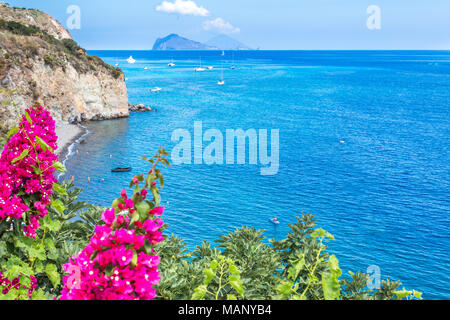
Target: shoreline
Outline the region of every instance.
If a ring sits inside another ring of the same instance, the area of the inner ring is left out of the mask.
[[[75,146],[78,143],[90,133],[87,128],[81,125],[70,124],[66,124],[56,128],[56,134],[58,137],[58,148],[56,152],[59,158],[59,161],[64,165],[69,158],[72,153]],[[63,173],[60,173],[58,177],[59,178]]]

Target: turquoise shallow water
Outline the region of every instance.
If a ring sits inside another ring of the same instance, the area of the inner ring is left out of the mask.
[[[128,119],[89,123],[88,144],[77,146],[79,154],[67,160],[68,173],[65,177],[75,176],[77,185],[85,190],[81,198],[107,207],[133,175],[149,169],[140,156],[152,156],[159,145],[172,149],[175,145],[171,140],[171,133],[178,128],[187,129],[193,134],[194,121],[202,121],[204,130],[215,128],[225,133],[225,129],[280,129],[280,170],[276,176],[261,176],[259,166],[241,165],[181,165],[165,171],[167,185],[163,191],[164,201],[169,201],[164,220],[170,224],[170,231],[186,239],[191,247],[205,240],[213,241],[223,234],[245,225],[266,229],[266,237],[283,238],[288,231],[288,227],[302,211],[315,213],[320,225],[336,236],[336,242],[330,244],[330,250],[337,255],[344,270],[366,270],[369,265],[378,265],[383,276],[401,280],[405,286],[422,291],[427,299],[450,298],[450,260],[448,253],[450,246],[450,155],[449,151],[450,125],[450,52],[235,52],[237,70],[230,70],[232,55],[229,51],[223,58],[218,52],[152,52],[99,51],[91,52],[113,65],[119,63],[126,75],[130,102],[157,106],[158,112],[134,114]],[[133,166],[133,172],[119,175],[110,173],[111,167]],[[192,70],[199,65],[200,55],[205,65],[213,65],[215,70],[197,73]],[[226,86],[217,86],[223,63]],[[276,215],[282,223],[276,228],[267,221]],[[133,66],[124,62],[131,54],[138,61]],[[166,67],[172,56],[177,66],[172,69]],[[149,90],[154,87],[162,87],[162,91],[154,94]]]

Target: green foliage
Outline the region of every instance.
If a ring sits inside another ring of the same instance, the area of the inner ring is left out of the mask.
[[[61,67],[65,71],[67,60],[71,62],[72,66],[80,73],[92,71],[96,72],[97,70],[96,65],[102,67],[108,71],[116,80],[123,76],[123,71],[119,68],[114,67],[106,63],[99,57],[88,55],[85,50],[80,47],[73,39],[65,39],[59,40],[52,36],[45,30],[33,25],[26,25],[20,22],[14,21],[7,21],[0,18],[0,29],[18,35],[30,37],[36,37],[55,47],[53,47],[51,54],[47,54],[43,57],[45,64],[53,68]],[[39,53],[39,46],[33,46],[24,48],[23,52],[28,58]],[[10,59],[10,54],[8,53],[4,55],[6,60]],[[0,65],[6,62],[0,59]]]
[[[217,239],[215,248],[205,241],[192,251],[188,251],[183,240],[173,235],[155,247],[161,258],[161,281],[157,288],[159,299],[172,300],[209,299],[224,299],[268,300],[275,299],[308,300],[363,300],[420,299],[422,295],[415,291],[399,290],[400,283],[389,280],[382,281],[379,290],[369,290],[366,285],[370,275],[359,273],[350,273],[350,279],[343,278],[338,259],[333,255],[329,255],[325,242],[334,240],[333,236],[324,230],[317,227],[313,215],[305,214],[297,218],[297,223],[290,225],[291,231],[286,238],[280,241],[271,240],[269,244],[263,235],[263,230],[244,227]]]
[[[34,293],[32,299],[42,300],[46,298],[51,299],[58,296],[61,288],[62,277],[66,274],[61,267],[74,255],[78,253],[87,245],[96,225],[100,224],[101,214],[104,210],[84,202],[76,201],[82,190],[74,188],[73,182],[64,182],[60,184],[55,184],[52,205],[49,209],[49,214],[40,221],[41,226],[38,230],[38,235],[35,240],[24,236],[20,228],[15,228],[11,231],[5,222],[0,223],[0,264],[5,271],[5,275],[11,280],[21,275],[29,276],[23,278],[25,282],[32,275],[36,277],[39,290]],[[5,296],[0,295],[1,299],[14,299],[18,297],[22,299],[27,296],[24,288],[19,290],[12,290]]]
[[[24,25],[24,24],[14,21],[4,21],[6,20],[0,18],[0,30],[7,30],[15,34],[20,35],[28,36],[37,35],[41,33],[42,31],[37,27],[32,25],[28,26]]]
[[[241,278],[241,272],[232,259],[221,255],[216,259],[212,260],[208,268],[203,269],[204,279],[203,284],[194,289],[194,293],[191,299],[194,300],[205,300],[209,299],[216,300],[237,300],[238,296],[244,299],[245,288]]]

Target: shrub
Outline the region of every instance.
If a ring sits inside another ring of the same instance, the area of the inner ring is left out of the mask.
[[[41,29],[35,26],[31,25],[32,26],[27,26],[21,23],[14,21],[5,21],[4,19],[0,19],[0,29],[8,30],[9,31],[15,34],[21,35],[28,36],[36,35],[42,33]]]
[[[78,50],[80,50],[81,49],[77,43],[74,40],[70,39],[63,39],[61,41],[64,46],[68,51],[69,53],[74,54],[78,54]]]
[[[45,64],[50,66],[51,67],[55,66],[54,65],[54,61],[52,57],[47,55],[43,57]]]

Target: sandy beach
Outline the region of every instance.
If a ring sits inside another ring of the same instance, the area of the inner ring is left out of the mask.
[[[65,158],[65,154],[66,154],[70,146],[78,139],[86,133],[86,131],[83,127],[76,125],[71,124],[67,124],[56,128],[56,134],[58,137],[58,148],[56,152],[61,158]]]

